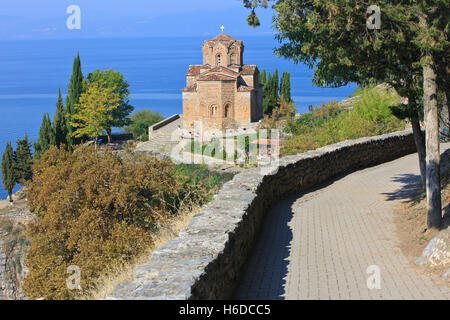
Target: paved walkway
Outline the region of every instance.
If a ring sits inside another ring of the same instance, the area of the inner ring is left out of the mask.
[[[399,249],[399,240],[396,236],[393,213],[394,206],[408,197],[408,184],[418,178],[418,164],[417,155],[413,154],[381,165],[356,172],[334,181],[319,189],[287,199],[274,206],[268,214],[259,240],[247,266],[235,295],[235,299],[450,299],[450,291],[448,287],[438,287],[428,278],[417,273]],[[380,289],[368,290],[367,279],[374,273],[366,274],[367,268],[372,265],[378,266],[380,271]],[[450,144],[440,145],[443,152]]]

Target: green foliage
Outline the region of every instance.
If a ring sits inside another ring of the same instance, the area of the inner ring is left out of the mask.
[[[77,128],[71,134],[75,137],[80,138],[86,136],[95,138],[95,142],[97,143],[98,136],[102,134],[107,130],[111,128],[110,126],[113,119],[113,112],[118,106],[120,102],[119,93],[117,93],[115,87],[108,87],[105,83],[96,81],[94,82],[88,82],[86,86],[86,91],[82,93],[79,99],[79,103],[75,105],[75,112],[70,118],[70,123],[73,128]]]
[[[252,11],[252,12],[246,19],[247,23],[254,28],[260,25],[260,22],[254,11]]]
[[[131,115],[131,119],[130,124],[125,127],[124,130],[125,133],[132,133],[135,139],[143,141],[148,141],[148,128],[152,125],[164,119],[159,112],[155,111],[150,111],[152,110],[148,109],[143,109],[136,112]]]
[[[223,183],[232,179],[234,175],[233,173],[222,173],[210,171],[206,165],[194,164],[179,164],[174,166],[171,174],[182,186],[181,199],[188,199],[194,203],[201,205],[211,200],[213,195],[216,193]],[[199,189],[207,191],[203,193],[194,192]]]
[[[9,196],[11,203],[12,201],[12,191],[16,183],[14,168],[14,162],[13,149],[10,142],[7,142],[6,147],[2,155],[1,170],[2,180],[2,184],[4,188],[7,192]]]
[[[280,96],[284,97],[288,102],[292,100],[291,97],[291,92],[290,77],[290,73],[288,72],[283,72],[281,79],[280,88]]]
[[[84,76],[83,76],[81,68],[81,61],[78,53],[73,62],[73,67],[72,72],[69,83],[64,112],[66,117],[65,122],[66,122],[67,130],[66,140],[68,149],[71,150],[73,145],[78,143],[80,140],[74,139],[73,130],[74,132],[73,126],[70,121],[71,121],[72,117],[76,112],[75,107],[79,102],[79,99],[84,90],[85,84]]]
[[[271,115],[273,111],[280,103],[280,99],[283,95],[287,101],[291,101],[291,97],[290,76],[289,72],[283,72],[282,76],[280,81],[278,74],[278,69],[275,69],[274,74],[268,73],[264,68],[260,75],[260,82],[263,86],[263,115]]]
[[[31,143],[29,143],[27,135],[22,139],[17,140],[16,144],[17,146],[14,152],[14,169],[15,179],[17,183],[21,185],[25,185],[25,182],[31,180],[32,176],[32,162]]]
[[[113,92],[118,94],[120,101],[118,107],[111,111],[112,119],[108,123],[109,128],[107,129],[107,133],[110,138],[111,134],[111,127],[122,127],[130,124],[130,120],[129,115],[135,108],[129,104],[129,83],[124,80],[123,74],[119,72],[112,69],[107,70],[97,70],[87,75],[87,83],[94,82],[102,83],[105,87],[114,88]]]
[[[263,69],[263,70],[260,74],[259,80],[260,84],[264,86],[267,80],[267,73],[265,69]]]
[[[394,116],[391,111],[391,106],[395,105],[398,100],[398,96],[387,90],[376,89],[372,88],[365,88],[360,93],[360,98],[354,105],[352,110],[342,110],[336,103],[332,101],[317,108],[311,113],[307,113],[302,115],[286,129],[293,134],[284,142],[283,154],[292,154],[299,153],[349,139],[354,139],[362,137],[382,134],[404,129],[406,124]]]
[[[64,113],[64,109],[63,102],[61,94],[61,90],[59,88],[58,93],[58,99],[56,105],[56,109],[53,121],[53,128],[55,140],[55,145],[59,147],[62,144],[66,145],[67,143],[67,128],[66,119]]]
[[[51,147],[49,146],[55,145],[55,138],[54,133],[49,115],[45,113],[42,120],[40,129],[39,130],[37,143],[34,144],[34,158],[39,159],[43,153],[44,153]]]

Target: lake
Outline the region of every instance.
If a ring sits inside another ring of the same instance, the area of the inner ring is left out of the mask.
[[[131,103],[136,109],[149,108],[159,111],[164,117],[183,112],[181,90],[185,84],[185,74],[190,64],[202,64],[202,56],[201,47],[205,39],[200,37],[178,38],[173,37],[163,38],[125,38],[57,40],[34,40],[0,41],[0,153],[4,150],[7,141],[12,141],[15,148],[15,141],[27,134],[30,140],[36,141],[43,113],[48,112],[52,120],[59,87],[65,95],[72,68],[73,59],[79,50],[84,76],[96,69],[107,69],[112,68],[124,74],[125,78],[130,83]],[[314,87],[311,82],[313,71],[301,64],[297,65],[290,61],[273,56],[273,50],[277,44],[272,36],[235,38],[244,40],[244,64],[257,64],[260,70],[265,69],[271,72],[278,68],[279,76],[284,70],[291,73],[291,93],[299,113],[306,112],[309,105],[318,104],[334,99],[341,100],[354,91],[355,85],[332,89]],[[5,199],[8,195],[0,185],[0,199]]]

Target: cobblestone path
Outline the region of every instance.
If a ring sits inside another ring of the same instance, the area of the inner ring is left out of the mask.
[[[450,291],[448,287],[438,287],[428,278],[417,273],[398,247],[399,241],[395,229],[393,212],[395,205],[408,198],[410,183],[419,177],[417,154],[413,154],[391,162],[352,173],[315,190],[289,198],[275,205],[267,215],[258,241],[235,294],[235,299],[450,299]],[[380,271],[380,289],[368,289],[367,280],[374,272],[366,273],[368,266],[376,265]],[[450,147],[450,144],[441,145],[441,152]]]

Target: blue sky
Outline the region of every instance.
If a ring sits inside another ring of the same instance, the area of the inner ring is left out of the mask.
[[[271,23],[272,13],[270,9],[265,10],[261,9],[258,13],[262,26],[255,29],[248,26],[245,20],[250,11],[243,7],[242,0],[169,0],[165,1],[147,0],[37,0],[16,0],[14,1],[2,1],[0,9],[0,40],[41,39],[68,38],[131,37],[162,36],[205,36],[214,35],[220,32],[219,28],[223,23],[226,32],[236,36],[272,34]],[[66,8],[71,5],[78,5],[81,10],[81,30],[69,30],[66,26],[66,20],[71,15],[66,13]]]

